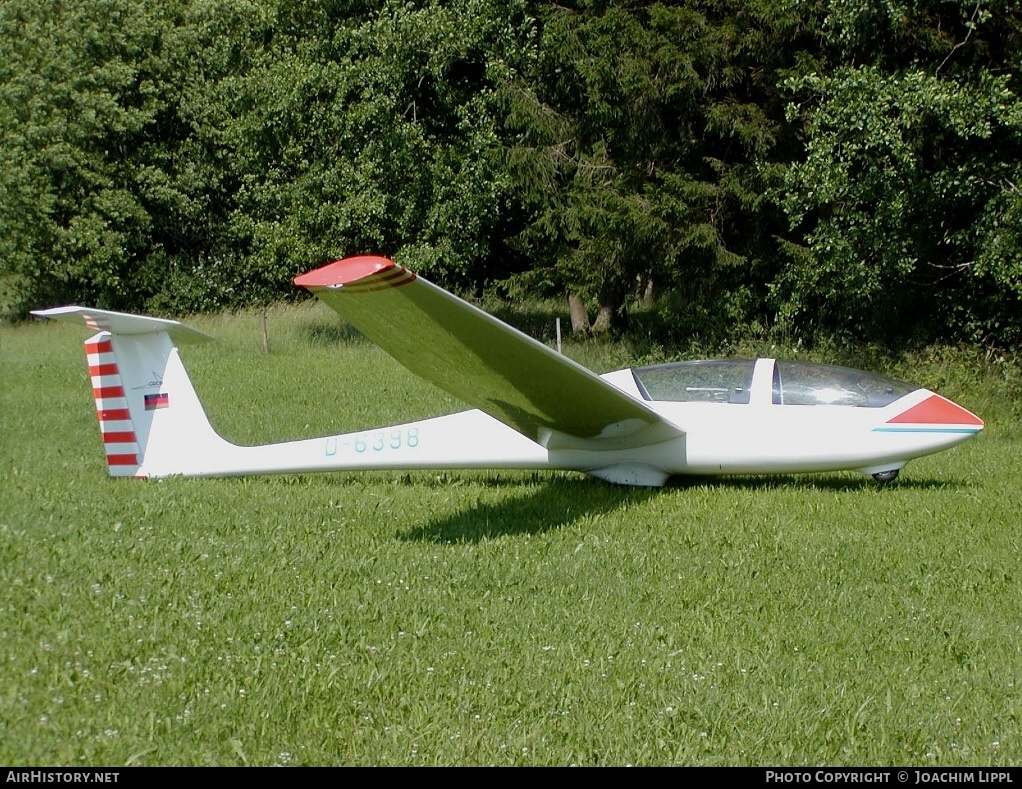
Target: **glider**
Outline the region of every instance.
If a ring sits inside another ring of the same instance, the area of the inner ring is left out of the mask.
[[[35,311],[37,316],[83,323],[97,333],[84,343],[109,474],[117,477],[213,476],[350,470],[504,468],[576,470],[613,483],[657,487],[673,475],[787,473],[858,470],[886,483],[910,460],[946,449],[980,432],[984,423],[970,411],[927,389],[848,368],[772,359],[688,361],[596,374],[390,260],[376,255],[340,259],[296,278],[295,284],[305,287],[405,367],[470,405],[470,410],[436,418],[339,435],[249,447],[230,444],[213,431],[179,356],[177,345],[208,340],[208,336],[176,321],[74,306]]]

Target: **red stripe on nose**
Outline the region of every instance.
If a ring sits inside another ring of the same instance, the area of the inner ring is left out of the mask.
[[[936,394],[888,420],[888,424],[910,423],[917,424],[946,424],[983,426],[983,421],[966,409],[943,397]]]

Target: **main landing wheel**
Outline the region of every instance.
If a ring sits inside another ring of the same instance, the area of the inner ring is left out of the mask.
[[[884,471],[872,474],[875,481],[880,484],[883,485],[891,482],[897,478],[899,474],[899,469]]]

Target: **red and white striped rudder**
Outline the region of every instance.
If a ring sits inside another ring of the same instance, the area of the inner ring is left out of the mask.
[[[138,441],[133,424],[127,396],[116,358],[110,333],[102,332],[84,342],[93,395],[110,476],[134,476],[140,465]]]

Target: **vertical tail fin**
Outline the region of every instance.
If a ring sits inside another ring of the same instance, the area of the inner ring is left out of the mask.
[[[175,343],[203,342],[211,338],[178,322],[75,306],[38,311],[32,313],[44,317],[81,323],[99,332],[84,342],[92,389],[110,476],[149,476],[154,469],[161,473],[183,473],[190,457],[205,444],[227,444],[212,429],[178,355]]]

